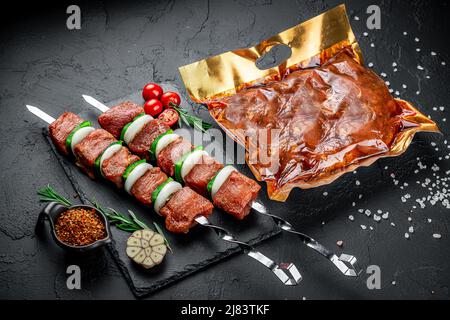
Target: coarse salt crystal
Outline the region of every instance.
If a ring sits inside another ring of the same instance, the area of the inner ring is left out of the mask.
[[[360,181],[358,180],[356,180],[355,183],[358,187],[360,185]]]
[[[354,20],[359,21],[359,17],[358,16],[354,16]]]
[[[407,239],[409,239],[409,237],[410,237],[408,233],[405,233],[404,237]]]
[[[368,62],[368,67],[371,68],[375,65],[371,62],[369,64]]]
[[[431,55],[434,56],[438,55],[437,54],[436,52],[432,51],[431,50]]]
[[[391,226],[394,227],[396,226],[395,223],[391,222]]]
[[[382,218],[386,220],[386,218],[387,220],[389,216],[389,212],[387,212],[383,214],[382,217]]]
[[[363,230],[366,230],[368,228],[364,225],[360,225]]]
[[[370,44],[371,47],[375,47],[375,44],[373,43]]]
[[[429,218],[427,219],[428,223],[431,223],[432,221],[433,220]]]
[[[353,215],[349,215],[348,219],[349,217],[349,220],[354,221],[354,216]]]
[[[325,191],[324,193],[323,191],[323,196],[327,196],[328,194],[329,193]]]
[[[417,68],[419,70],[424,70],[424,68],[420,65],[418,65]]]
[[[374,221],[378,222],[382,219],[381,218],[380,216],[375,214],[373,217]]]
[[[366,216],[370,216],[371,215],[371,211],[368,209],[366,209],[364,213],[365,213]]]
[[[442,238],[441,237],[441,234],[439,234],[435,233],[434,235],[433,233],[433,238],[438,239]]]
[[[396,67],[397,65],[396,61],[395,63],[394,61],[392,64],[393,67]]]
[[[415,40],[414,38],[415,42],[420,42],[420,39],[416,37],[415,36]]]
[[[368,32],[364,32],[363,35],[366,37],[369,35]]]
[[[412,226],[410,226],[408,230],[409,233],[414,233],[414,227]]]

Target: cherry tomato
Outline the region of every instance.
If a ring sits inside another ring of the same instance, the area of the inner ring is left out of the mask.
[[[163,90],[158,84],[154,83],[149,83],[145,85],[143,89],[142,95],[145,101],[147,101],[151,99],[160,99],[163,93]]]
[[[163,105],[165,108],[169,108],[173,106],[173,105],[170,104],[174,104],[176,107],[180,105],[181,101],[180,97],[177,93],[168,91],[164,93],[163,93],[160,99],[163,104]]]
[[[162,112],[163,108],[163,106],[160,100],[154,99],[150,99],[144,103],[144,109],[145,113],[152,116],[153,117],[155,117]]]
[[[178,122],[179,116],[178,112],[175,109],[171,108],[166,108],[158,117],[158,119],[162,122],[171,127],[172,126]]]

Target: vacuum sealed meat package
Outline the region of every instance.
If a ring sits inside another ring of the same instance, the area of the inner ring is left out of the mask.
[[[299,25],[285,31],[251,48],[232,51],[179,68],[190,97],[195,101],[206,105],[214,119],[232,138],[246,148],[246,161],[256,178],[267,183],[269,198],[284,202],[293,188],[310,188],[330,183],[346,172],[352,171],[361,166],[368,166],[381,157],[398,156],[406,150],[416,132],[421,131],[440,132],[435,123],[406,101],[392,97],[384,81],[372,71],[363,65],[361,52],[351,29],[345,10],[345,6],[341,5]],[[257,60],[278,45],[290,46],[291,56],[278,66],[262,70],[256,66]]]

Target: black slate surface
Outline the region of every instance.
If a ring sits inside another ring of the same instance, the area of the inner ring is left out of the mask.
[[[188,234],[173,234],[165,230],[164,234],[168,240],[173,251],[167,254],[162,264],[157,267],[147,270],[138,266],[129,259],[126,254],[126,243],[130,234],[112,227],[111,232],[113,243],[108,249],[124,276],[135,296],[140,297],[150,294],[224,259],[243,250],[237,245],[221,241],[215,232],[201,226],[192,229]],[[64,157],[55,149],[48,134],[48,130],[44,128],[43,133],[57,158],[64,170],[65,174],[83,203],[90,203],[90,201],[97,201],[104,206],[113,208],[119,212],[127,214],[128,209],[132,211],[149,226],[153,227],[155,221],[164,231],[164,219],[160,218],[151,208],[144,206],[121,190],[102,180],[93,181],[78,169],[75,164]],[[255,246],[262,241],[270,238],[280,233],[279,229],[271,218],[254,213],[250,215],[243,221],[238,221],[220,210],[215,209],[209,219],[214,224],[225,228],[239,240],[243,241]],[[80,113],[81,118],[91,121],[94,127],[99,127],[97,120],[99,113],[87,106],[87,110]],[[270,271],[249,257],[248,265],[262,273]],[[133,101],[141,103],[140,92],[120,99],[116,101]],[[174,86],[163,84],[164,91],[177,90]],[[88,268],[92,269],[97,267],[95,263],[91,263]],[[114,106],[116,102],[109,102],[108,106]],[[240,171],[245,171],[243,164]],[[270,252],[265,254],[270,258]],[[272,281],[278,281],[274,276]],[[72,257],[75,262],[77,257]],[[89,257],[85,260],[90,261]],[[181,107],[185,107],[182,103]]]
[[[83,19],[81,31],[68,31],[65,26],[65,5],[43,10],[37,3],[32,7],[3,10],[0,56],[0,142],[2,146],[0,192],[0,298],[90,299],[95,298],[134,298],[113,260],[105,253],[98,268],[87,268],[83,273],[81,290],[67,290],[65,268],[74,262],[63,255],[51,241],[38,241],[33,233],[35,219],[42,205],[36,202],[35,189],[49,183],[66,194],[76,195],[41,133],[39,120],[25,113],[25,103],[40,105],[56,116],[67,109],[78,113],[87,108],[80,101],[80,94],[89,93],[105,101],[117,99],[137,91],[149,80],[170,82],[182,86],[177,67],[211,55],[241,47],[247,47],[333,7],[343,1],[240,1],[141,1],[80,3]],[[323,188],[294,191],[286,203],[274,203],[275,211],[304,231],[338,252],[345,251],[356,255],[363,267],[376,263],[381,269],[381,290],[367,290],[365,273],[358,279],[344,278],[319,256],[301,246],[291,236],[283,234],[257,247],[265,252],[271,252],[279,260],[290,257],[297,262],[304,278],[300,286],[288,288],[275,284],[267,287],[271,276],[249,268],[246,256],[238,255],[151,295],[153,299],[195,299],[270,298],[279,299],[424,298],[428,299],[449,298],[450,270],[449,210],[438,204],[410,212],[415,199],[428,194],[416,181],[432,176],[431,166],[436,162],[441,178],[449,168],[448,151],[450,108],[449,73],[449,3],[444,1],[364,1],[345,1],[354,31],[359,41],[366,63],[372,62],[377,73],[385,72],[393,88],[438,122],[444,135],[419,134],[405,154],[400,157],[382,160],[370,167],[348,175]],[[382,15],[381,30],[368,30],[365,23],[367,6],[380,5]],[[358,208],[389,211],[391,217],[378,223],[357,212]],[[410,184],[403,190],[392,182],[391,173],[400,181]],[[416,174],[418,158],[428,167]],[[412,224],[415,229],[408,240],[403,237]],[[400,200],[407,192],[413,197],[404,203]],[[345,242],[342,250],[335,246],[337,239]],[[433,239],[432,233],[441,233],[442,239]],[[392,65],[393,61],[398,64],[396,73]],[[348,219],[349,214],[355,216],[353,222]]]

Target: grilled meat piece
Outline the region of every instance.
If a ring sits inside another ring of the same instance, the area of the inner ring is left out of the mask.
[[[162,172],[160,168],[154,167],[146,172],[141,178],[137,180],[131,189],[131,194],[139,201],[144,204],[149,205],[152,203],[152,194],[155,189],[168,178],[166,174]]]
[[[92,178],[94,178],[94,163],[98,156],[112,143],[116,141],[116,140],[110,133],[105,130],[101,129],[96,129],[88,135],[79,143],[73,147],[77,165],[84,169],[88,175]]]
[[[127,101],[111,108],[107,111],[102,114],[98,117],[98,121],[101,127],[112,134],[115,138],[119,139],[122,129],[126,124],[130,122],[138,115],[144,112],[143,108],[139,105],[132,102]]]
[[[214,176],[219,170],[223,168],[223,165],[217,162],[213,158],[209,156],[203,155],[201,161],[193,167],[189,173],[185,177],[185,183],[191,188],[195,191],[205,196],[208,196],[207,185]]]
[[[66,142],[67,138],[74,128],[78,125],[84,121],[82,118],[75,114],[70,112],[65,112],[52,123],[49,126],[49,133],[52,140],[54,144],[60,152],[66,155],[70,154],[68,149],[67,151]]]
[[[184,188],[175,193],[160,211],[160,214],[166,218],[166,228],[170,231],[176,233],[187,233],[192,226],[195,225],[195,217],[202,216],[208,217],[212,213],[213,205],[206,199],[198,194],[188,187],[184,187]]]
[[[213,200],[214,206],[222,209],[226,212],[241,220],[249,214],[253,202],[256,198],[261,187],[255,181],[234,170],[220,188],[215,195]]]
[[[132,152],[138,155],[142,158],[146,158],[149,159],[149,155],[148,152],[154,139],[171,128],[160,121],[155,119],[146,124],[143,128],[135,137],[129,144],[128,146]]]
[[[193,147],[190,142],[185,139],[181,137],[172,142],[159,153],[157,161],[158,166],[167,174],[170,176],[174,176],[174,165],[184,154],[193,149]]]
[[[123,147],[110,158],[103,161],[102,167],[102,171],[105,178],[114,183],[119,189],[123,188],[123,184],[124,184],[122,176],[126,168],[131,164],[141,159],[138,156],[131,154],[128,148]]]

